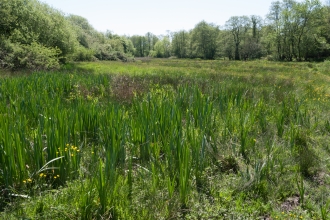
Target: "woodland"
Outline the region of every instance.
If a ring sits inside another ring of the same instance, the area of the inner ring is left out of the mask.
[[[58,69],[61,64],[73,61],[118,60],[127,61],[133,61],[134,57],[181,58],[219,59],[240,60],[265,59],[275,61],[318,61],[326,59],[330,54],[330,6],[317,0],[308,0],[301,2],[292,0],[274,1],[270,6],[269,13],[263,18],[257,15],[232,16],[221,26],[203,21],[199,22],[192,30],[182,30],[175,32],[168,31],[165,35],[157,36],[150,32],[142,36],[137,35],[129,36],[120,36],[110,31],[103,33],[94,29],[87,19],[77,15],[66,14],[36,0],[0,0],[0,7],[0,68],[11,69],[20,69],[24,68],[36,70],[47,69]]]

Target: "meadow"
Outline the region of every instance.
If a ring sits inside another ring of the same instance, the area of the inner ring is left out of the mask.
[[[67,64],[58,71],[23,73],[1,72],[0,83],[0,219],[329,219],[330,197],[330,71],[330,61],[319,63],[251,61],[218,61],[159,59],[142,59],[135,62],[88,62]]]

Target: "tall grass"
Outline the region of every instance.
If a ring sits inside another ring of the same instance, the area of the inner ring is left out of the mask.
[[[92,64],[84,63],[77,69],[68,69],[58,73],[36,73],[28,76],[5,78],[0,78],[0,189],[6,189],[10,195],[18,191],[33,195],[45,192],[43,187],[50,189],[64,187],[77,180],[81,182],[80,193],[77,205],[82,219],[107,217],[120,218],[136,216],[155,218],[156,212],[145,207],[147,203],[157,208],[164,207],[166,218],[172,218],[174,214],[187,216],[192,215],[196,203],[206,197],[214,205],[217,201],[228,202],[217,189],[221,181],[227,182],[227,176],[237,181],[230,190],[234,198],[238,189],[246,194],[245,199],[253,199],[255,195],[260,196],[266,204],[267,200],[277,201],[298,192],[304,204],[308,204],[304,179],[317,174],[319,168],[317,152],[311,145],[325,140],[329,132],[329,118],[325,118],[330,109],[324,104],[329,102],[323,91],[316,94],[312,86],[294,84],[286,73],[293,67],[280,63],[272,65],[261,62],[251,62],[251,68],[242,70],[242,63],[170,61],[156,60],[153,66],[145,63],[127,64],[112,64],[100,63],[97,72]],[[301,179],[297,180],[291,171],[298,168]],[[305,152],[316,157],[310,160]],[[274,76],[271,72],[276,70],[280,76]],[[291,78],[299,74],[294,69]],[[138,198],[146,201],[136,204]],[[125,77],[115,72],[126,73]],[[327,214],[322,208],[322,217]],[[202,68],[194,69],[194,65]]]

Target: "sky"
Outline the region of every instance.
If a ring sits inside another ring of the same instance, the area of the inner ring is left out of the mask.
[[[132,36],[133,35],[144,35],[148,32],[158,35],[163,35],[170,31],[188,30],[193,29],[196,24],[203,20],[209,23],[213,23],[217,25],[223,26],[228,19],[232,16],[253,15],[258,15],[264,18],[269,11],[271,4],[274,0],[166,0],[162,1],[156,0],[39,0],[67,14],[72,14],[81,16],[87,19],[92,26],[97,30],[103,32],[110,30],[115,34]]]

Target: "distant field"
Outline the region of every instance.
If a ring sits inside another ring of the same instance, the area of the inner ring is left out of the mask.
[[[163,59],[142,59],[135,62],[99,62],[67,64],[57,72],[15,73],[0,71],[0,219],[180,219],[328,219],[330,204],[330,137],[330,62],[316,63],[251,61],[245,62]]]

